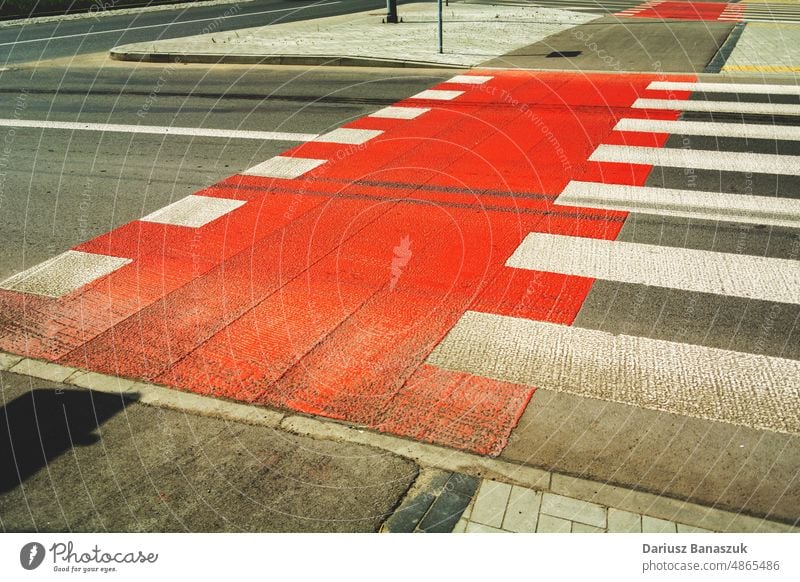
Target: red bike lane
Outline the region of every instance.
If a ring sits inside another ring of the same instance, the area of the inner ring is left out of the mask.
[[[650,166],[591,162],[587,159],[600,143],[660,147],[668,135],[613,131],[621,117],[675,119],[678,112],[631,109],[638,97],[685,99],[688,95],[646,90],[657,75],[581,75],[562,73],[475,71],[468,80],[461,76],[343,127],[374,137],[356,145],[312,140],[282,154],[311,169],[292,176],[257,169],[233,176],[195,195],[245,202],[221,217],[197,228],[137,220],[76,247],[76,251],[131,259],[127,265],[58,299],[0,289],[4,320],[0,332],[0,348],[14,353],[214,396],[332,418],[411,438],[490,455],[499,455],[535,389],[426,365],[427,356],[468,309],[570,325],[592,285],[592,279],[509,268],[504,264],[528,233],[537,232],[614,240],[627,213],[561,206],[553,203],[570,180],[643,185]],[[694,81],[692,76],[669,76],[669,80]]]

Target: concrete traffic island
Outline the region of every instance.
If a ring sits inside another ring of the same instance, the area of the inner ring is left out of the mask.
[[[384,11],[369,11],[356,14],[206,34],[196,36],[122,45],[111,49],[111,57],[118,60],[159,62],[177,61],[188,62],[256,64],[397,66],[469,68],[594,19],[597,15],[538,7],[500,6],[453,4],[444,10],[444,53],[438,52],[436,3],[402,5],[400,12],[403,24],[383,24]]]

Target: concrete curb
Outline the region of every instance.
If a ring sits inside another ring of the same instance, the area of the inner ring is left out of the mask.
[[[471,68],[466,66],[419,61],[384,59],[379,58],[315,55],[239,55],[204,53],[167,53],[153,52],[119,51],[112,49],[109,54],[113,60],[139,62],[166,63],[176,62],[198,64],[232,64],[277,65],[375,67],[416,68],[455,69],[461,70]]]
[[[712,530],[735,532],[800,532],[800,527],[643,492],[548,471],[537,468],[409,440],[333,421],[285,413],[272,409],[233,402],[181,391],[143,382],[78,369],[53,363],[0,352],[0,370],[105,393],[119,394],[146,405],[265,427],[307,437],[364,445],[409,459],[423,466],[471,475],[571,497],[602,505]]]
[[[721,72],[727,61],[730,57],[744,30],[746,23],[742,22],[736,24],[725,41],[719,49],[717,53],[705,68],[704,72],[713,74]]]

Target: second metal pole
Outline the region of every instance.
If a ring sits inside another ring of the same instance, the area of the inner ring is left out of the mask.
[[[438,31],[439,53],[442,54],[443,52],[443,0],[438,0]]]

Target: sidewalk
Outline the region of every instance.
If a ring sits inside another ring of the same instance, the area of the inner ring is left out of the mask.
[[[180,60],[186,62],[212,62],[309,65],[325,64],[404,66],[469,67],[499,56],[595,18],[597,15],[535,7],[518,7],[453,4],[446,8],[444,16],[444,52],[438,53],[436,3],[401,5],[399,11],[404,23],[393,25],[381,24],[386,11],[372,11],[348,15],[151,42],[122,45],[111,50],[112,57],[119,60],[148,61]]]
[[[21,486],[14,471],[6,470],[0,488],[0,514],[4,531],[409,531],[586,533],[595,532],[794,532],[800,527],[699,505],[369,431],[333,422],[225,401],[0,353],[0,386],[5,407],[0,422],[12,424],[17,468],[22,474]],[[66,405],[70,422],[68,431],[62,416]],[[46,429],[30,431],[37,419]],[[44,440],[44,460],[38,447],[40,435]]]

